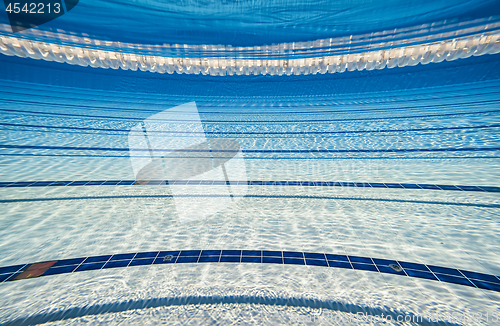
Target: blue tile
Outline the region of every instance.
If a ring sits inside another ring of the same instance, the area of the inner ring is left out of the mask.
[[[405,269],[406,274],[411,277],[415,277],[420,278],[432,280],[437,280],[437,279],[431,272],[427,272],[419,270]]]
[[[118,180],[109,180],[105,181],[102,185],[117,185],[122,181]]]
[[[79,266],[77,265],[68,265],[66,266],[55,267],[53,266],[51,267],[42,274],[43,276],[61,274],[67,273],[71,273]]]
[[[376,188],[388,188],[382,183],[369,183],[371,187]]]
[[[430,272],[430,271],[425,265],[421,264],[407,262],[399,261],[399,265],[403,267],[405,269],[410,269],[422,271]]]
[[[241,254],[241,250],[223,250],[222,253],[223,256],[240,256]]]
[[[395,274],[400,275],[406,275],[404,271],[403,270],[399,271],[400,272],[394,270],[388,266],[382,265],[377,265],[378,270],[383,273]]]
[[[168,255],[164,255],[160,256],[160,254],[155,260],[153,264],[170,264],[175,263],[178,258],[178,256]],[[172,259],[168,260],[168,256],[172,257]]]
[[[294,181],[288,181],[288,186],[300,186],[301,184],[300,182]]]
[[[145,185],[164,185],[165,183],[165,181],[163,180],[151,180]]]
[[[310,186],[310,182],[305,181],[301,181],[300,184],[302,186]]]
[[[316,183],[315,181],[316,186],[325,187],[323,186],[328,186],[328,183],[326,182],[317,181]]]
[[[69,184],[67,185],[70,186],[82,186],[88,183],[90,181],[74,181]]]
[[[437,186],[443,190],[454,191],[460,191],[462,190],[457,187],[453,185],[439,185]]]
[[[198,257],[196,256],[179,256],[177,259],[176,263],[196,263],[198,259]]]
[[[402,188],[409,189],[422,189],[416,184],[402,184],[400,185],[404,187]]]
[[[356,182],[354,183],[356,187],[364,187],[362,188],[366,187],[370,187],[370,184],[368,183]]]
[[[378,271],[375,265],[371,264],[355,263],[351,263],[353,268],[359,270],[376,271],[374,272]]]
[[[30,186],[32,187],[36,186],[37,187],[41,187],[48,186],[48,185],[53,183],[55,181],[38,181],[34,183]]]
[[[337,261],[343,261],[347,262],[349,261],[346,255],[327,254],[326,254],[327,259],[330,261],[330,260]]]
[[[202,180],[200,183],[200,185],[224,185],[225,183],[225,181],[214,181]]]
[[[135,266],[146,265],[150,265],[154,263],[155,258],[143,258],[141,259],[135,259],[130,262],[129,266]]]
[[[70,181],[56,181],[48,185],[51,186],[65,186],[70,183],[72,182]]]
[[[457,284],[469,286],[474,287],[474,285],[469,281],[466,278],[453,276],[444,274],[435,273],[436,277],[441,281],[444,282]]]
[[[2,282],[6,281],[15,275],[18,275],[15,273],[12,273],[8,274],[0,274],[0,282]]]
[[[188,185],[200,185],[202,181],[200,180],[189,180],[188,183]]]
[[[285,186],[287,185],[287,181],[277,181],[275,182],[277,186]]]
[[[185,251],[181,251],[179,255],[180,256],[194,256],[198,257],[200,255],[201,251],[199,250],[187,250]]]
[[[483,190],[475,186],[464,186],[459,185],[455,186],[465,191],[475,191],[482,192]]]
[[[500,187],[486,186],[482,186],[478,187],[480,188],[487,192],[500,192]]]
[[[235,262],[239,263],[240,261],[240,256],[221,256],[220,258],[220,262]]]
[[[243,256],[256,256],[260,257],[262,254],[262,252],[261,251],[249,250],[243,250],[242,253]]]
[[[219,256],[221,254],[221,250],[203,250],[201,254],[201,256]]]
[[[127,267],[129,264],[131,260],[129,259],[127,260],[122,260],[108,261],[103,268],[103,269],[110,268]]]
[[[8,187],[26,187],[34,183],[33,181],[29,182],[16,182],[8,185]]]
[[[304,257],[302,252],[283,252],[283,257],[290,258],[302,258]]]
[[[77,272],[81,271],[96,270],[100,269],[104,266],[105,262],[97,262],[99,263],[94,263],[84,264],[80,265],[75,271]]]
[[[282,258],[272,257],[263,257],[262,259],[262,263],[268,263],[279,264],[283,264],[283,262]]]
[[[176,180],[174,184],[175,185],[185,185],[189,182],[186,180]],[[170,184],[172,184],[171,182]]]
[[[485,281],[487,282],[500,284],[500,280],[493,275],[486,274],[475,272],[461,270],[461,271],[464,275],[470,279],[478,280],[481,281]]]
[[[311,253],[305,252],[304,255],[305,258],[314,259],[324,260],[326,259],[325,254],[319,253]]]
[[[456,269],[449,268],[437,266],[429,265],[426,266],[433,272],[436,273],[452,275],[453,275],[464,278],[463,277],[463,275]]]
[[[25,266],[27,265],[25,264],[21,265],[16,265],[12,266],[0,267],[0,274],[4,274],[17,272],[18,271]]]
[[[11,184],[16,183],[14,182],[0,182],[0,187],[6,187]],[[52,183],[51,181],[50,183]]]
[[[337,182],[330,183],[329,181],[329,185],[335,187],[342,187],[341,183]]]
[[[282,252],[280,251],[263,251],[262,254],[265,257],[282,257]]]
[[[438,186],[430,184],[419,184],[419,185],[422,189],[437,190],[441,190]]]
[[[108,261],[111,257],[111,255],[105,255],[101,256],[87,257],[87,258],[84,263],[86,264],[89,263],[100,262],[104,262]]]
[[[110,261],[121,260],[130,260],[135,257],[135,253],[129,253],[125,254],[117,254],[113,255]]]
[[[383,183],[385,184],[387,188],[404,188],[403,186],[397,183]]]
[[[340,182],[341,186],[344,187],[355,187],[355,184],[351,182]]]
[[[274,186],[275,184],[275,182],[273,181],[263,181],[263,185]]]
[[[261,263],[261,257],[243,256],[241,258],[241,262],[244,263]]]
[[[330,267],[339,268],[352,269],[352,267],[350,263],[349,262],[335,261],[330,261],[329,259],[328,264]]]
[[[348,257],[351,262],[351,263],[355,263],[372,264],[373,266],[373,260],[372,262],[371,258],[366,257],[352,256],[348,256]]]
[[[238,181],[238,185],[247,185],[250,183],[247,181]]]
[[[321,266],[328,267],[328,264],[326,260],[314,259],[306,259],[306,265],[319,266]]]
[[[180,251],[160,251],[159,255],[158,253],[158,258],[162,258],[166,256],[172,256],[176,257],[179,256]]]
[[[397,261],[393,260],[381,259],[376,258],[372,258],[373,262],[377,265],[388,266],[392,264],[397,265],[399,265]]]
[[[219,262],[219,256],[201,256],[198,261],[199,263],[208,262]]]
[[[284,258],[284,264],[290,264],[301,265],[305,265],[305,263],[304,259],[298,258]]]
[[[137,253],[134,259],[149,258],[154,258],[160,253],[157,251],[153,252],[145,252]]]
[[[250,181],[249,184],[252,185],[262,185],[262,181]]]
[[[487,282],[483,281],[476,280],[472,280],[475,285],[479,288],[484,289],[500,292],[500,284]]]
[[[84,185],[86,186],[101,185],[106,181],[104,180],[100,181],[89,181],[89,182]]]
[[[117,185],[133,185],[137,182],[134,180],[123,180]]]
[[[52,267],[62,266],[71,265],[78,265],[82,263],[85,259],[86,258],[76,258],[72,259],[66,259],[57,261]]]

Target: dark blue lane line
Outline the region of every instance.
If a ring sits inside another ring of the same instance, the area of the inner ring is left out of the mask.
[[[234,180],[228,182],[232,185],[269,186],[290,186],[313,187],[338,187],[361,188],[375,188],[398,189],[421,190],[436,190],[459,191],[486,192],[500,192],[500,187],[494,186],[451,185],[427,184],[399,183],[355,182],[314,181],[238,181]],[[41,187],[66,186],[100,186],[107,185],[111,186],[130,185],[152,186],[165,185],[197,185],[208,186],[225,185],[227,181],[215,180],[147,180],[143,181],[131,180],[78,180],[76,181],[30,181],[8,182],[0,182],[0,188]]]
[[[500,277],[490,274],[432,265],[385,259],[337,254],[285,251],[255,250],[172,250],[95,256],[57,260],[41,274],[30,275],[22,272],[28,269],[32,269],[43,262],[21,265],[0,267],[0,277],[2,283],[22,279],[92,270],[138,266],[193,263],[247,263],[293,265],[301,265],[361,270],[437,281],[456,284],[493,291],[500,292]]]
[[[486,208],[500,208],[500,204],[478,203],[451,202],[441,201],[412,200],[383,198],[369,198],[334,196],[315,196],[293,195],[253,195],[233,195],[233,197],[265,199],[296,199],[319,200],[335,200],[358,201],[369,201],[395,203],[416,204],[446,205],[453,206],[477,207]],[[8,199],[0,200],[0,203],[41,202],[54,201],[89,200],[129,199],[150,199],[173,198],[173,195],[113,195],[111,196],[92,196],[58,197],[27,198],[15,199]],[[223,194],[186,194],[182,195],[176,195],[176,197],[196,197],[203,198],[207,197],[216,198],[229,198],[229,195]]]
[[[465,147],[461,148],[420,148],[398,149],[331,149],[285,150],[266,150],[262,149],[256,150],[241,150],[242,153],[258,153],[281,154],[289,154],[320,153],[334,154],[341,153],[402,153],[425,152],[465,152],[470,151],[474,152],[493,151],[500,150],[500,147]],[[16,145],[0,144],[0,148],[9,149],[35,149],[58,150],[98,151],[136,152],[148,152],[152,151],[157,152],[166,152],[175,151],[172,149],[160,149],[138,148],[130,148],[94,147],[66,146],[23,145]],[[176,152],[191,153],[210,153],[214,152],[223,153],[234,153],[240,151],[240,150],[199,150],[177,149]]]
[[[460,160],[465,159],[498,159],[500,156],[488,155],[490,156],[415,156],[411,157],[405,156],[381,156],[371,157],[367,156],[361,157],[350,157],[352,156],[342,157],[336,156],[334,160],[435,160],[458,159]],[[109,157],[118,158],[123,158],[130,159],[130,157],[151,157],[148,155],[136,155],[130,156],[126,154],[122,155],[102,155],[94,154],[96,155],[88,154],[38,154],[0,153],[0,156],[14,156],[37,157],[93,157],[104,158],[102,157],[111,158]],[[272,160],[276,159],[285,160],[332,160],[332,157],[277,157],[255,157],[245,156],[245,160]],[[195,158],[193,157],[176,157],[179,158]],[[198,160],[201,157],[197,156]]]
[[[274,123],[296,123],[307,122],[327,123],[335,121],[360,121],[383,120],[406,119],[435,117],[454,116],[473,115],[500,112],[499,108],[498,109],[490,110],[470,112],[461,112],[449,113],[431,114],[419,115],[401,116],[381,117],[359,118],[326,119],[315,119],[293,120],[235,120],[231,121],[227,120],[203,120],[204,123]],[[109,119],[122,120],[143,121],[146,117],[125,117],[107,116],[85,115],[80,114],[58,113],[21,110],[7,109],[1,108],[0,112],[13,112],[26,115],[30,114],[34,114],[54,116],[76,117],[94,119]],[[154,121],[177,122],[191,122],[192,120],[155,119]]]
[[[390,129],[339,131],[311,131],[289,132],[241,132],[219,131],[210,131],[200,132],[199,134],[226,135],[307,135],[311,134],[316,135],[348,134],[371,133],[409,132],[452,130],[462,130],[485,129],[496,128],[500,127],[500,124],[493,124],[491,125],[468,126],[454,127],[417,128],[411,129]],[[130,133],[137,132],[141,133],[144,131],[136,131],[128,129],[91,128],[89,127],[74,127],[39,125],[22,124],[4,123],[0,123],[3,126],[21,127],[32,128],[39,128],[67,130],[95,131],[116,132],[123,132]],[[198,134],[194,132],[147,131],[148,133],[169,134]]]

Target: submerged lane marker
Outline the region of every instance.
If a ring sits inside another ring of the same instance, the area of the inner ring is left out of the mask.
[[[494,275],[452,268],[386,259],[334,254],[282,251],[240,250],[181,250],[177,251],[162,251],[135,253],[119,254],[67,259],[23,265],[0,267],[0,282],[6,282],[51,275],[112,268],[126,268],[134,266],[147,266],[164,264],[203,263],[250,263],[315,266],[367,271],[391,274],[456,284],[493,291],[500,292],[500,278]]]
[[[135,180],[103,180],[95,181],[91,180],[61,181],[36,181],[0,182],[0,188],[9,188],[70,186],[128,186],[132,185],[141,186],[158,186],[173,185],[180,182],[185,186],[212,186],[227,185],[228,181],[231,185],[248,186],[285,186],[308,187],[336,187],[363,188],[367,189],[372,188],[419,190],[463,191],[470,192],[477,192],[500,193],[500,187],[495,186],[453,185],[425,184],[397,183],[367,182],[345,182],[323,181],[260,181],[256,180],[245,181],[229,180],[190,180],[184,183],[185,180],[149,180],[138,182]]]

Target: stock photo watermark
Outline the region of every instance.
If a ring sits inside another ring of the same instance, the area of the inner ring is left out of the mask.
[[[146,119],[132,128],[129,133],[128,138],[130,158],[137,184],[160,183],[164,182],[168,184],[176,206],[179,222],[184,223],[201,219],[212,215],[231,206],[241,199],[247,192],[247,179],[244,159],[240,145],[237,141],[225,138],[207,139],[203,127],[195,102],[191,102],[165,110]]]
[[[500,323],[500,312],[496,313],[484,312],[452,312],[417,314],[390,313],[370,314],[365,312],[349,313],[342,313],[325,311],[318,315],[299,315],[291,317],[291,321],[295,323],[301,323],[332,324],[330,323],[341,324],[345,323],[354,324],[365,324],[370,323],[374,324],[397,323],[414,323],[418,324],[425,323],[432,323],[467,324]]]
[[[60,17],[70,11],[78,4],[79,0],[4,0],[5,9],[13,32],[16,33],[28,29],[36,27]]]

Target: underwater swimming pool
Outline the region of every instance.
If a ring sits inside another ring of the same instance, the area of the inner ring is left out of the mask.
[[[61,17],[38,27],[14,34],[4,16],[0,33],[0,294],[0,323],[8,325],[109,323],[178,324],[320,324],[497,325],[500,318],[499,196],[500,190],[500,63],[496,3],[409,2],[386,9],[366,1],[363,8],[323,3],[339,20],[314,15],[313,4],[273,2],[243,23],[237,18],[253,9],[249,4],[205,4],[190,2],[183,7],[153,1],[136,3],[83,1]],[[87,20],[97,7],[95,21]]]

